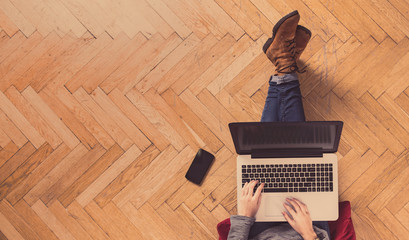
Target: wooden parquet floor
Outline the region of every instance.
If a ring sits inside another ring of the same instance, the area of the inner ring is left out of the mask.
[[[344,128],[338,154],[339,158],[340,200],[352,201],[352,216],[358,239],[409,239],[409,1],[403,0],[148,0],[134,1],[130,0],[0,0],[0,239],[217,239],[216,223],[236,213],[235,168],[235,153],[227,124],[234,121],[259,121],[267,92],[267,81],[274,68],[261,50],[275,22],[288,12],[297,8],[301,15],[301,24],[311,29],[314,35],[301,60],[307,71],[300,78],[307,120],[343,120]],[[184,179],[184,175],[198,147],[215,153],[216,160],[202,186],[198,187]]]

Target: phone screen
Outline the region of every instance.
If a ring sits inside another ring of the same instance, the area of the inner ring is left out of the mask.
[[[200,185],[207,172],[211,165],[214,159],[214,156],[210,153],[202,149],[199,149],[187,172],[185,176],[188,180],[196,184]]]

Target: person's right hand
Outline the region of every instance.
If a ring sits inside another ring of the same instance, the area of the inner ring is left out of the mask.
[[[284,204],[285,209],[289,212],[283,212],[284,217],[293,228],[296,231],[306,240],[309,239],[315,239],[317,236],[313,229],[311,217],[307,207],[305,204],[294,198],[287,198]],[[289,217],[288,213],[291,215]]]

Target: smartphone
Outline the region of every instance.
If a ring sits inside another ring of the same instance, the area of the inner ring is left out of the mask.
[[[199,149],[188,170],[185,176],[188,180],[198,185],[200,185],[214,160],[214,155],[202,149]]]

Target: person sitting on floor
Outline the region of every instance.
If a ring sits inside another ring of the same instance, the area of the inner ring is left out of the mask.
[[[298,71],[297,61],[311,38],[311,32],[305,27],[298,25],[300,17],[297,10],[283,17],[274,27],[272,38],[268,39],[263,49],[267,56],[276,67],[274,74],[270,77],[269,84],[269,88],[264,108],[261,119],[262,122],[283,121],[305,121],[305,118],[297,72]],[[228,239],[232,240],[241,239],[303,239],[307,240],[318,239],[329,240],[329,229],[328,222],[312,222],[308,208],[305,204],[298,200],[293,198],[288,198],[284,204],[286,211],[282,213],[288,223],[263,223],[255,222],[255,216],[259,208],[264,184],[260,184],[254,180],[245,184],[239,201],[241,206],[238,210],[238,215],[234,215],[230,217],[231,223]]]

